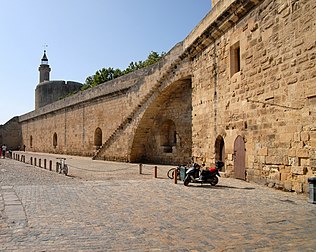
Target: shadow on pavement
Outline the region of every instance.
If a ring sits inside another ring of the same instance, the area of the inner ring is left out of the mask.
[[[194,183],[196,184],[191,183],[193,184],[189,184],[189,187],[196,188],[205,188],[218,189],[216,190],[223,189],[232,189],[249,190],[253,190],[256,188],[252,187],[237,187],[233,186],[219,185],[214,186],[202,184]]]

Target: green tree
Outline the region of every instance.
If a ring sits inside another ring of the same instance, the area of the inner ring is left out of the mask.
[[[126,74],[130,73],[142,68],[147,67],[159,61],[165,54],[164,51],[160,54],[156,52],[152,51],[148,56],[146,60],[145,61],[131,62],[128,67],[124,70],[123,71],[119,69],[114,69],[110,67],[99,70],[93,75],[87,77],[84,84],[81,89],[81,90],[85,90],[94,87],[98,85],[114,79]]]
[[[144,63],[144,67],[146,67],[155,63],[159,61],[165,54],[165,53],[158,54],[157,52],[152,51],[149,55],[147,59]]]

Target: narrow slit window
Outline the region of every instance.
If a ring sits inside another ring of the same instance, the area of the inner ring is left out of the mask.
[[[33,146],[33,138],[31,134],[30,139],[30,148],[34,147]]]
[[[56,148],[57,146],[57,133],[55,132],[53,136],[53,147]]]
[[[236,73],[240,71],[241,67],[240,62],[240,43],[238,42],[231,46],[230,53],[230,63],[231,76],[232,76]]]

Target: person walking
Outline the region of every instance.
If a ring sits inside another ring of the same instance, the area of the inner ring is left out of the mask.
[[[3,144],[2,147],[2,155],[4,159],[5,157],[7,148],[5,144]]]

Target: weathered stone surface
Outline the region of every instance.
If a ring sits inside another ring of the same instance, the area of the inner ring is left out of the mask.
[[[291,172],[292,174],[305,175],[307,172],[307,168],[303,166],[292,166],[291,168]]]
[[[184,163],[190,161],[192,157],[196,161],[212,165],[217,158],[225,161],[227,175],[235,174],[238,169],[249,174],[248,180],[259,181],[289,190],[304,191],[307,176],[316,176],[310,159],[316,149],[315,111],[316,99],[315,71],[316,59],[316,45],[314,36],[316,29],[315,23],[316,9],[313,0],[295,1],[289,2],[268,0],[258,1],[234,1],[222,0],[217,2],[213,9],[185,39],[171,50],[162,61],[155,65],[54,103],[19,117],[21,128],[21,145],[25,144],[28,150],[35,151],[94,156],[101,159],[137,162]],[[97,129],[101,129],[102,145],[96,144],[98,136]],[[245,145],[239,145],[235,142],[241,136]],[[280,174],[271,169],[264,167],[277,166]],[[299,168],[300,162],[306,167],[306,171]],[[280,171],[285,166],[286,173]],[[255,168],[260,171],[252,172]]]
[[[284,185],[284,189],[287,191],[292,191],[292,182],[290,181],[285,181],[283,185]]]

